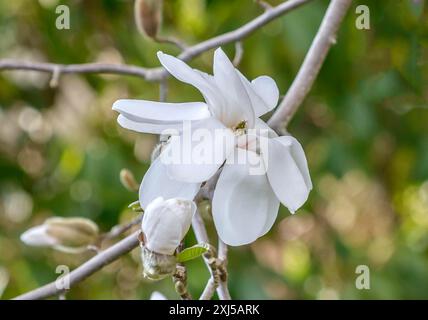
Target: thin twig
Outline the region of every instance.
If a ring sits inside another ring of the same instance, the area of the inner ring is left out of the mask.
[[[140,223],[142,219],[142,215],[139,215],[139,216],[126,223],[112,227],[110,231],[102,235],[102,240],[115,238],[121,235],[130,229],[134,226],[139,224]]]
[[[241,41],[237,41],[235,44],[235,55],[233,60],[233,64],[235,67],[239,66],[240,63],[243,57],[243,55],[244,51],[243,46]]]
[[[223,45],[241,40],[245,38],[268,23],[285,14],[313,0],[290,0],[276,6],[260,15],[256,18],[239,28],[199,43],[188,48],[177,57],[185,61],[186,61],[195,57],[211,49],[219,47]]]
[[[82,281],[108,264],[114,261],[123,255],[129,252],[139,245],[138,237],[139,231],[129,236],[93,257],[74,270],[68,275],[70,287]],[[58,289],[55,281],[14,298],[18,300],[35,300],[42,299],[57,295],[63,291],[63,288]]]
[[[0,70],[27,70],[50,73],[58,72],[58,74],[81,73],[99,73],[118,74],[141,77],[148,81],[159,81],[164,78],[170,76],[163,67],[147,68],[129,65],[93,63],[65,65],[52,63],[32,62],[9,59],[4,59],[0,61]],[[223,45],[241,40],[275,19],[312,0],[290,0],[268,10],[251,21],[236,29],[186,48],[177,58],[187,61],[211,49],[219,47]]]
[[[216,285],[214,279],[211,277],[210,277],[205,288],[200,297],[199,300],[210,300],[213,296],[216,290]]]
[[[228,283],[227,264],[228,260],[227,259],[228,247],[219,237],[218,242],[218,258],[221,262],[220,267],[220,281],[219,285],[217,289],[217,294],[219,295],[219,299],[224,300],[231,300],[231,297],[228,288]]]
[[[189,47],[188,46],[188,45],[181,40],[177,38],[170,36],[157,36],[154,38],[152,38],[156,41],[160,43],[167,43],[172,44],[178,47],[179,49],[184,50]]]
[[[209,238],[205,226],[204,222],[198,211],[194,215],[192,222],[192,227],[196,238],[199,243],[209,243]],[[231,300],[230,295],[228,292],[227,285],[225,285],[225,282],[221,281],[217,284],[215,280],[216,275],[213,273],[212,269],[211,262],[208,258],[204,256],[205,263],[210,271],[211,277],[210,279],[213,279],[214,283],[212,284],[208,280],[207,286],[215,285],[219,298],[223,300]],[[205,288],[204,292],[211,289]],[[223,252],[222,254],[224,254],[224,250]]]
[[[159,101],[162,102],[166,102],[167,100],[168,90],[168,86],[167,79],[162,79],[159,83]]]
[[[73,64],[67,65],[51,63],[37,62],[31,62],[12,59],[2,59],[0,62],[0,70],[23,70],[62,74],[81,73],[119,74],[124,75],[136,76],[148,79],[159,79],[162,71],[160,68],[153,68],[149,69],[130,65],[95,63]]]
[[[270,10],[272,7],[272,5],[265,1],[261,0],[255,0],[255,1],[262,9],[266,10]]]
[[[290,121],[310,90],[319,72],[328,52],[332,45],[336,43],[336,35],[339,27],[352,1],[353,0],[332,0],[328,8],[317,33],[298,73],[286,95],[268,122],[268,125],[275,130],[280,132]]]

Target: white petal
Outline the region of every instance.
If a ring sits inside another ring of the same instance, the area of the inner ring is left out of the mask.
[[[306,185],[308,189],[312,189],[313,185],[311,180],[309,171],[306,157],[302,145],[298,141],[298,140],[291,136],[282,136],[275,139],[275,140],[280,142],[286,146],[291,145],[291,154],[295,161],[305,181]]]
[[[183,82],[191,85],[197,88],[201,93],[208,104],[212,112],[217,116],[216,107],[221,109],[224,104],[224,100],[217,88],[213,85],[213,81],[210,80],[211,76],[200,71],[190,67],[184,62],[170,55],[162,53],[160,50],[157,54],[159,59],[161,63],[169,73],[179,80]]]
[[[151,201],[160,196],[166,199],[177,197],[192,200],[200,189],[200,183],[186,183],[171,179],[168,175],[166,167],[161,162],[160,158],[157,158],[151,165],[146,173],[140,186],[139,195],[139,200],[141,206],[144,210]]]
[[[222,49],[220,48],[215,50],[214,57],[214,63],[213,68],[215,81],[223,96],[226,98],[227,106],[224,110],[222,117],[222,121],[228,126],[232,126],[236,125],[241,121],[246,120],[249,127],[253,127],[255,118],[254,110],[251,105],[251,101],[243,84],[238,73],[229,59]]]
[[[157,134],[178,134],[182,131],[183,127],[183,123],[172,123],[158,124],[143,122],[134,121],[129,119],[122,115],[119,115],[117,121],[120,126],[126,129],[132,130],[137,132]]]
[[[203,121],[204,125],[199,128],[186,127],[180,136],[171,137],[171,141],[160,156],[162,161],[167,167],[169,176],[173,179],[188,182],[199,183],[207,180],[216,173],[218,169],[233,149],[234,145],[235,137],[230,129],[225,128],[223,124],[213,118]]]
[[[235,246],[251,243],[264,234],[270,229],[277,215],[279,206],[279,202],[272,190],[266,175],[249,175],[249,164],[238,164],[225,164],[218,181],[214,193],[213,201],[212,205],[214,222],[220,238],[228,245]],[[262,161],[256,153],[248,151],[249,157],[253,160]],[[242,153],[247,151],[241,149],[237,149],[237,153]]]
[[[190,227],[193,216],[196,210],[196,204],[192,201],[181,199],[169,199],[165,201],[161,196],[148,205],[144,213],[141,227],[145,237],[145,247],[154,252],[167,255],[172,255],[188,231]]]
[[[302,148],[298,141],[292,137],[288,136],[285,136],[272,139],[269,139],[268,150],[264,152],[265,163],[267,163],[267,173],[269,181],[278,199],[293,213],[301,207],[307,199],[312,186],[305,156]]]
[[[258,130],[259,134],[260,134],[265,137],[274,138],[278,137],[278,134],[272,129],[262,120],[258,118],[257,118],[255,122],[255,129]],[[267,136],[266,134],[267,132]]]
[[[126,117],[131,120],[142,122],[154,122],[152,123],[174,122],[186,120],[199,120],[211,117],[211,115],[206,104],[201,102],[177,103],[169,103],[157,102],[142,100],[121,99],[116,101],[113,105],[113,110],[117,111]]]
[[[273,79],[269,77],[265,76],[261,76],[255,79],[250,83],[246,77],[238,70],[236,70],[240,77],[241,81],[245,88],[250,99],[252,107],[254,111],[256,117],[259,117],[273,109],[276,105],[278,100],[279,95],[279,91]]]
[[[253,80],[252,80],[251,84],[258,96],[262,98],[266,104],[267,108],[264,113],[265,113],[273,109],[277,105],[279,97],[279,90],[274,80],[267,76],[260,76]],[[263,114],[258,114],[258,116],[262,115]]]
[[[27,245],[34,246],[53,246],[57,244],[57,240],[54,238],[48,235],[46,231],[47,227],[46,225],[40,225],[29,229],[21,235],[20,239]]]
[[[150,299],[151,300],[168,300],[163,294],[157,291],[155,291],[151,294]]]

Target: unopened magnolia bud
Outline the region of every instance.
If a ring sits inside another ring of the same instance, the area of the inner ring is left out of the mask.
[[[126,169],[122,169],[120,172],[120,180],[123,186],[128,190],[132,192],[137,192],[139,189],[139,185],[136,180],[134,176],[130,170]]]
[[[147,206],[144,214],[141,227],[144,234],[145,241],[144,246],[151,251],[157,253],[167,255],[173,255],[182,240],[190,228],[193,216],[196,210],[196,205],[193,201],[175,198],[166,200],[159,196]]]
[[[143,265],[143,276],[148,279],[153,280],[160,280],[166,277],[171,275],[175,272],[176,264],[176,259],[174,255],[167,255],[156,253],[142,246],[142,252],[141,256]]]
[[[162,0],[136,0],[134,9],[135,21],[138,29],[142,34],[147,36],[151,38],[156,38],[157,35],[160,28],[162,17]]]
[[[48,219],[41,225],[29,229],[21,235],[21,240],[26,244],[32,246],[40,246],[51,247],[57,250],[71,252],[74,250],[84,248],[94,242],[98,235],[98,228],[95,223],[88,219],[76,217],[77,218],[67,218],[55,217]]]

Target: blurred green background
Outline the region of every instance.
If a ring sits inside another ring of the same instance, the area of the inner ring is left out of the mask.
[[[367,1],[355,0],[340,30],[337,45],[333,47],[310,94],[289,127],[289,131],[300,140],[306,151],[314,186],[308,202],[294,217],[283,207],[271,232],[250,246],[231,248],[229,261],[230,289],[233,298],[290,299],[426,299],[428,295],[428,21],[427,3],[421,0],[399,0]],[[105,75],[63,75],[57,88],[49,88],[49,75],[40,73],[8,71],[0,74],[0,298],[7,299],[56,279],[55,267],[61,263],[75,268],[92,254],[70,255],[48,249],[27,247],[18,240],[21,232],[51,216],[82,216],[95,220],[104,232],[135,217],[126,207],[138,197],[121,186],[119,175],[121,168],[130,168],[140,180],[149,166],[151,148],[156,144],[156,136],[133,133],[118,127],[111,105],[118,98],[158,99],[158,85],[133,77]],[[159,66],[155,53],[160,50],[173,54],[180,53],[175,47],[150,41],[139,34],[133,21],[133,0],[70,1],[48,0],[0,0],[0,57],[64,63],[104,62]],[[329,1],[315,0],[259,30],[244,41],[244,55],[240,68],[250,79],[265,73],[275,78],[282,93],[289,87],[315,34]],[[162,34],[177,36],[192,44],[235,28],[263,12],[252,0],[165,0]],[[146,299],[154,289],[160,291],[170,298],[178,298],[169,279],[152,284],[141,277],[138,248],[72,289],[66,296],[71,299]],[[189,289],[195,297],[203,290],[209,274],[200,259],[189,263]],[[194,88],[170,79],[168,101],[194,101],[202,98]],[[55,29],[55,7],[60,4],[69,5],[71,17],[71,30]],[[366,3],[370,9],[370,30],[357,30],[355,7]],[[357,265],[367,265],[370,269],[370,290],[358,290],[355,285]],[[191,62],[192,66],[211,72],[212,50]],[[232,58],[235,49],[233,44],[223,47]],[[187,244],[194,244],[193,234],[189,233]],[[211,234],[213,223],[206,217]]]

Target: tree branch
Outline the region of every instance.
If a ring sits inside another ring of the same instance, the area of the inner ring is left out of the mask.
[[[194,216],[192,223],[192,227],[196,238],[198,242],[209,243],[209,240],[205,226],[205,225],[198,211],[197,211]],[[211,267],[208,260],[204,257],[205,263],[210,271],[211,276],[202,295],[200,300],[207,299],[208,295],[213,293],[213,290],[216,286],[216,282],[214,280],[215,275],[212,274]],[[227,281],[222,280],[218,285],[216,289],[220,300],[231,300],[227,285]],[[227,261],[227,246],[219,240],[219,256],[221,252],[222,262]],[[226,272],[225,267],[222,271]],[[223,279],[226,280],[226,278]]]
[[[313,0],[289,0],[267,10],[256,18],[239,28],[207,40],[188,48],[177,57],[185,61],[189,60],[208,50],[219,47],[225,44],[241,40],[268,23],[302,5]]]
[[[103,251],[98,254],[68,274],[70,287],[82,281],[108,264],[114,261],[123,255],[129,252],[139,245],[138,236],[139,231],[129,236]],[[17,297],[14,299],[21,300],[35,300],[47,298],[62,293],[64,289],[58,288],[55,281]]]
[[[23,61],[11,59],[4,59],[0,61],[0,70],[26,70],[50,73],[55,75],[55,80],[51,83],[57,82],[59,75],[73,73],[99,73],[118,74],[141,77],[148,81],[159,81],[169,76],[169,74],[163,67],[147,68],[129,65],[122,65],[94,63],[65,65],[52,63],[34,62]],[[312,0],[290,0],[277,6],[267,10],[256,18],[245,24],[239,28],[186,48],[177,58],[187,61],[211,49],[219,47],[223,45],[241,40],[268,23],[290,11]]]
[[[136,76],[148,79],[155,78],[157,79],[161,70],[157,70],[157,68],[153,68],[149,69],[130,65],[108,64],[98,63],[74,64],[66,65],[51,63],[22,61],[13,59],[4,59],[0,61],[0,70],[19,70],[36,71],[55,74],[86,73],[97,73],[116,74]]]
[[[280,132],[290,121],[310,90],[319,72],[331,46],[336,43],[336,35],[339,27],[352,1],[353,0],[332,0],[328,8],[317,33],[298,73],[287,93],[268,122],[268,125],[275,130]]]
[[[221,268],[222,275],[220,283],[218,288],[217,289],[217,293],[219,297],[219,299],[224,300],[231,300],[231,297],[228,289],[227,276],[228,278],[227,269],[227,264],[228,260],[227,259],[228,247],[219,237],[218,242],[218,257],[222,263],[222,270]]]

